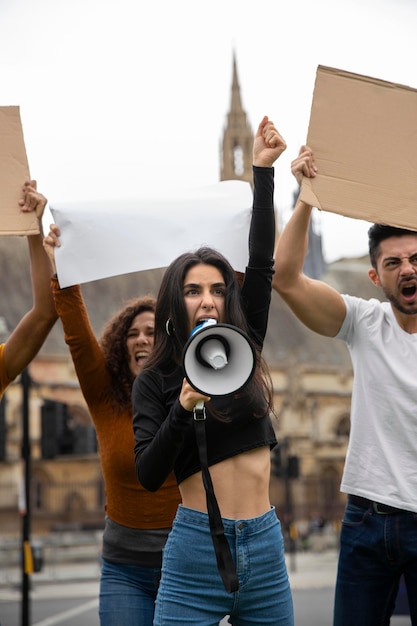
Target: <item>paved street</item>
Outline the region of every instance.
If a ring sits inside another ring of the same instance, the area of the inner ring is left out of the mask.
[[[55,565],[53,569],[46,565],[42,572],[31,576],[32,587],[30,604],[31,626],[98,626],[97,605],[99,566],[97,562]],[[319,553],[309,552],[288,556],[287,562],[294,600],[296,626],[331,626],[334,583],[336,574],[337,554],[333,549]],[[8,583],[0,575],[0,626],[21,626],[21,597],[19,572],[8,572]],[[391,626],[410,626],[410,618],[406,616],[394,616],[391,621]],[[219,626],[226,626],[228,622],[225,618]]]

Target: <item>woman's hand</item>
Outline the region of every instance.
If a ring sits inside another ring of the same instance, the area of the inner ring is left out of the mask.
[[[184,377],[179,399],[181,405],[186,411],[192,412],[196,405],[199,401],[206,402],[210,400],[210,396],[206,396],[195,390],[188,382]]]
[[[271,167],[275,161],[285,150],[287,146],[285,141],[274,126],[273,122],[269,120],[267,116],[264,116],[259,126],[255,137],[253,149],[253,165],[261,167]]]
[[[44,248],[51,262],[53,269],[54,273],[56,273],[55,254],[55,248],[62,246],[59,239],[60,235],[60,229],[54,224],[50,224],[50,230],[47,236],[44,237],[43,244]]]
[[[36,180],[31,180],[25,182],[22,189],[23,193],[23,198],[19,202],[22,212],[35,212],[37,217],[39,221],[41,221],[47,202],[47,198],[37,191],[37,184]]]

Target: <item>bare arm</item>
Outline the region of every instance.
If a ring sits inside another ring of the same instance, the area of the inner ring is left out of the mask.
[[[322,281],[311,279],[303,273],[303,267],[308,247],[308,231],[312,208],[299,200],[290,219],[279,238],[276,246],[273,282],[273,287],[290,307],[296,316],[310,329],[320,334],[331,337],[336,335],[342,325],[346,312],[344,300],[338,292],[329,285]],[[292,171],[299,183],[303,175],[310,176],[315,176],[316,170],[311,150],[304,145],[300,151],[299,156],[292,163]]]
[[[39,222],[40,234],[28,236],[33,302],[31,310],[27,312],[15,328],[5,344],[4,353],[6,370],[10,379],[14,379],[30,362],[37,354],[54,324],[57,317],[50,287],[50,281],[52,273],[52,268],[48,258],[43,248],[42,219],[43,212],[47,202],[46,198],[36,191],[36,181],[28,181],[23,188],[24,198],[21,202],[21,211],[36,211]]]

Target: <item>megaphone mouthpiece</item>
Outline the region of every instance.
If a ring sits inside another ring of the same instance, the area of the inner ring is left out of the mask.
[[[202,330],[206,328],[217,324],[217,320],[212,318],[208,318],[203,320],[194,327],[190,334],[190,338],[191,337]]]
[[[254,373],[256,365],[256,353],[252,343],[245,333],[238,328],[227,324],[217,324],[215,320],[206,320],[194,329],[184,348],[183,357],[183,365],[185,377],[194,389],[205,395],[210,397],[230,395],[239,391],[249,382]]]
[[[225,344],[220,339],[213,337],[215,338],[210,338],[200,344],[199,349],[199,353],[200,357],[214,369],[223,369],[228,363]]]

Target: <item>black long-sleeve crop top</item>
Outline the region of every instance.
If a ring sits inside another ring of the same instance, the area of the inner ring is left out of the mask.
[[[173,366],[165,370],[144,370],[135,380],[132,392],[136,471],[138,479],[147,490],[156,491],[173,469],[178,484],[201,469],[193,425],[193,413],[185,410],[178,401],[184,375],[181,367]],[[254,188],[253,206],[249,237],[249,260],[241,290],[241,294],[252,338],[258,346],[262,347],[267,328],[273,270],[273,257],[275,238],[275,215],[273,203],[274,169],[253,166]],[[209,466],[248,450],[265,445],[275,446],[276,440],[270,417],[266,410],[264,397],[243,391],[236,396],[216,397],[206,404],[206,429],[207,451]],[[221,420],[211,415],[210,406],[223,415],[227,414],[227,420]]]

